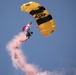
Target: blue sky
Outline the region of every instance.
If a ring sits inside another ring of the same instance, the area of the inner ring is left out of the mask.
[[[21,28],[28,23],[32,21],[33,23],[31,29],[34,33],[31,38],[27,41],[23,43],[22,48],[24,53],[27,57],[28,62],[31,63],[38,65],[44,72],[45,70],[53,72],[54,71],[61,71],[66,72],[65,75],[76,75],[75,72],[76,74],[76,0],[43,0],[32,0],[39,3],[45,7],[50,13],[55,21],[57,28],[51,35],[47,38],[41,35],[38,29],[36,28],[37,24],[34,18],[30,15],[21,11],[20,8],[20,6],[24,3],[31,1],[29,0],[9,0],[3,1],[5,0],[0,0],[0,75],[26,75],[20,71],[22,70],[17,70],[13,68],[12,63],[10,57],[7,52],[6,49],[6,44],[12,39],[14,35],[17,35],[20,31],[21,33]]]

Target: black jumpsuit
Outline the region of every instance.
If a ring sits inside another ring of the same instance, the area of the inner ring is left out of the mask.
[[[28,32],[28,30],[26,35],[28,38],[29,39],[31,35],[31,32]]]

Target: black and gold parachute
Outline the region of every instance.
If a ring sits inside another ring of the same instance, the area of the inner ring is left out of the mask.
[[[46,9],[38,3],[32,1],[27,3],[26,3],[21,6],[21,10],[24,12],[26,12],[32,15],[35,19],[38,25],[39,30],[40,28],[40,33],[45,36],[48,37],[56,28],[56,26],[54,20],[53,21],[52,17]]]

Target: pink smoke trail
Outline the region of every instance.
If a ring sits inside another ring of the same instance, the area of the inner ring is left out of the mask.
[[[26,32],[21,32],[13,38],[7,45],[6,47],[8,52],[9,52],[10,55],[12,60],[13,65],[15,68],[19,68],[23,71],[28,75],[61,75],[56,73],[55,74],[52,72],[45,71],[43,72],[38,69],[38,67],[32,64],[29,64],[26,59],[26,58],[23,53],[20,47],[23,42],[22,41],[28,40],[28,37],[26,37]]]

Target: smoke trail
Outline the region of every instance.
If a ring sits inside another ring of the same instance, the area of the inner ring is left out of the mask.
[[[24,55],[23,54],[21,49],[20,48],[20,47],[23,42],[24,41],[28,39],[28,37],[26,37],[26,32],[21,32],[13,38],[7,45],[6,47],[8,52],[9,52],[10,55],[12,60],[13,65],[15,68],[19,68],[23,71],[28,75],[61,75],[59,72],[59,74],[51,72],[45,71],[44,72],[40,71],[36,65],[30,64],[28,63]]]

